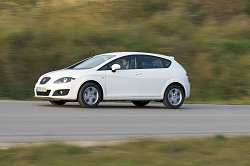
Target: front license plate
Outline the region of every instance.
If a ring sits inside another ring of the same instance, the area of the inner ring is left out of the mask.
[[[47,90],[47,88],[45,87],[38,87],[35,89],[39,92],[46,92]]]

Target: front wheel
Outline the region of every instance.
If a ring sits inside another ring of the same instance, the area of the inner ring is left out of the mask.
[[[79,104],[83,107],[87,107],[91,108],[95,107],[100,103],[102,96],[100,88],[95,84],[93,83],[86,83],[86,84],[82,86],[79,92],[78,96],[78,100]]]
[[[183,103],[184,99],[184,93],[181,87],[177,85],[170,85],[166,90],[164,96],[163,104],[168,108],[176,109],[180,107]]]
[[[132,101],[133,104],[137,106],[145,106],[150,102],[148,101]]]

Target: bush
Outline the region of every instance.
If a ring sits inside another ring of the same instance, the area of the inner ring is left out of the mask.
[[[245,11],[249,16],[250,14],[250,0],[246,0],[247,2],[245,7]]]

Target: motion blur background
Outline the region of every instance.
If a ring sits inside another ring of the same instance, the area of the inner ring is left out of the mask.
[[[102,53],[120,51],[134,51],[151,52],[174,56],[177,61],[181,63],[188,72],[191,85],[191,96],[188,102],[203,103],[209,102],[218,103],[250,103],[250,0],[122,0],[6,0],[0,0],[0,99],[15,99],[28,100],[33,99],[33,87],[39,77],[46,72],[63,68],[68,66],[87,57]]]

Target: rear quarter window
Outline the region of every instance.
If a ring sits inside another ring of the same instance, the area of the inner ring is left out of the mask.
[[[172,62],[171,61],[166,59],[162,59],[163,64],[164,68],[169,68]]]

